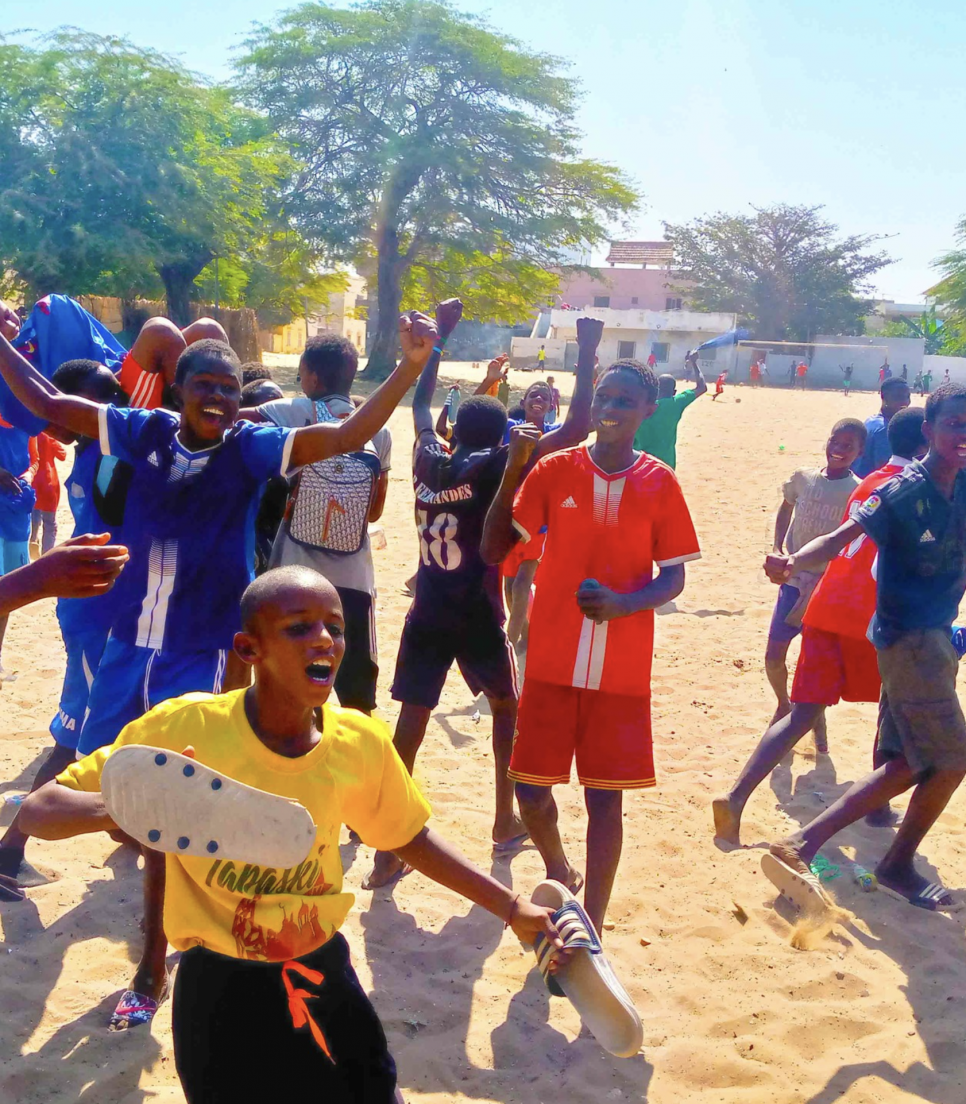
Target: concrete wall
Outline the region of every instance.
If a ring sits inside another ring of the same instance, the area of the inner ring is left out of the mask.
[[[950,380],[957,383],[966,384],[966,357],[957,357],[934,355],[924,355],[923,360],[923,368],[932,371],[932,385],[933,389],[943,381],[945,372],[949,371]]]
[[[639,309],[665,311],[667,298],[680,298],[682,293],[672,290],[670,274],[665,269],[651,268],[602,268],[599,278],[586,273],[576,273],[561,280],[558,294],[560,303],[581,310],[592,307],[596,296],[606,296],[610,298],[610,308],[621,310]]]
[[[537,354],[542,345],[545,349],[547,370],[563,371],[571,359],[575,364],[575,354],[572,358],[567,355],[567,340],[559,338],[546,338],[518,337],[511,338],[510,355],[510,363],[513,368],[528,368],[537,366]]]

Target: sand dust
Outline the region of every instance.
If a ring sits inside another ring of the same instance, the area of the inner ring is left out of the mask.
[[[796,467],[820,463],[828,430],[839,417],[874,413],[875,396],[740,389],[728,388],[716,404],[705,398],[687,412],[680,427],[679,475],[705,549],[673,611],[659,616],[653,694],[658,789],[627,796],[625,850],[611,907],[607,950],[645,1021],[645,1053],[630,1061],[611,1058],[586,1034],[567,1002],[550,998],[525,952],[498,920],[413,874],[390,891],[362,892],[345,928],[357,968],[386,1025],[407,1100],[424,1104],[464,1101],[594,1104],[610,1101],[859,1104],[923,1099],[941,1104],[966,1101],[966,954],[963,914],[926,914],[882,894],[863,894],[843,875],[832,887],[857,918],[804,953],[788,945],[796,916],[779,903],[759,867],[762,845],[815,815],[869,766],[875,706],[845,704],[828,712],[830,757],[818,762],[807,738],[749,803],[742,833],[748,848],[723,854],[712,839],[710,800],[738,769],[772,712],[761,658],[775,590],[761,570],[783,481]],[[0,904],[0,1100],[37,1104],[183,1102],[172,1058],[169,1004],[150,1029],[109,1036],[104,1025],[129,976],[138,941],[140,880],[130,856],[101,836],[30,846],[30,859],[61,876],[20,904]],[[475,702],[454,674],[434,716],[418,765],[418,777],[435,809],[435,825],[477,862],[525,893],[543,876],[535,850],[493,863],[489,849],[492,791],[488,717],[474,724]],[[0,695],[0,790],[14,792],[29,785],[61,683],[63,656],[50,601],[13,616],[3,659],[21,674]],[[401,591],[417,560],[409,466],[411,415],[403,408],[393,417],[394,467],[385,518],[387,549],[376,553],[382,714],[392,725],[398,712],[387,694],[407,599]],[[925,845],[921,871],[966,895],[966,845],[959,794]],[[843,833],[827,853],[831,862],[873,865],[893,833],[860,826]],[[560,787],[563,833],[575,859],[582,861],[583,816],[580,791]],[[357,888],[372,858],[343,837],[348,887]],[[443,377],[481,378],[481,372],[447,365]],[[515,386],[537,377],[513,373]]]

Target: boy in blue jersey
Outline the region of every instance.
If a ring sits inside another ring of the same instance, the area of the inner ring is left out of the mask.
[[[455,660],[472,694],[485,694],[493,719],[492,741],[495,769],[495,814],[491,836],[497,852],[517,847],[527,834],[513,807],[513,784],[507,777],[515,724],[518,692],[515,659],[504,629],[505,617],[498,566],[486,565],[480,552],[484,521],[507,464],[508,449],[502,445],[507,423],[507,411],[497,399],[484,395],[469,397],[460,406],[455,423],[452,455],[435,435],[430,405],[437,379],[441,344],[424,369],[412,401],[416,440],[412,463],[421,557],[416,576],[415,596],[403,629],[391,693],[402,705],[393,742],[410,773],[449,670]],[[578,319],[579,353],[573,397],[565,422],[540,438],[530,461],[579,443],[589,433],[593,367],[603,323]],[[406,870],[401,858],[390,852],[379,851],[365,885],[368,889],[387,884]],[[443,341],[455,329],[463,309],[458,299],[437,306],[437,324]]]
[[[75,759],[78,738],[87,708],[90,689],[104,650],[114,614],[116,591],[110,590],[103,594],[84,598],[61,598],[56,607],[67,656],[66,670],[58,711],[49,728],[55,743],[37,772],[31,792],[55,777]],[[75,464],[64,486],[75,523],[73,538],[90,533],[109,533],[110,545],[123,544],[119,525],[111,522],[123,513],[123,494],[119,494],[121,480],[109,481],[109,467],[92,439],[77,438],[52,426],[49,433],[64,444],[76,441]],[[111,371],[93,360],[66,361],[53,373],[52,382],[65,393],[79,395],[100,403],[127,400]],[[19,828],[19,812],[0,841],[0,875],[15,879],[21,889],[44,884],[48,880],[24,859],[27,836]],[[98,509],[98,499],[105,512]]]
[[[124,531],[131,558],[118,586],[112,628],[90,695],[88,711],[78,742],[79,757],[114,741],[122,728],[162,701],[191,692],[220,692],[235,633],[240,630],[240,598],[254,574],[254,517],[264,484],[274,475],[287,475],[308,464],[362,447],[385,422],[429,358],[438,332],[431,319],[412,311],[399,319],[403,359],[389,378],[347,419],[292,430],[238,422],[242,365],[229,345],[208,339],[189,346],[179,358],[174,385],[181,404],[180,416],[165,410],[126,410],[61,393],[0,337],[0,371],[16,398],[33,414],[72,433],[99,440],[100,452],[128,463],[133,469],[125,510]],[[148,852],[145,885],[145,949],[130,990],[123,995],[113,1022],[116,1028],[149,1021],[166,991],[165,941],[161,924],[164,865]]]

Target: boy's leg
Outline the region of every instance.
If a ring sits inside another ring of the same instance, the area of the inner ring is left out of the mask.
[[[31,554],[32,558],[39,553],[40,531],[43,516],[41,511],[34,508],[31,514],[31,530],[29,540]]]
[[[778,705],[772,720],[772,724],[789,713],[791,707],[788,695],[788,674],[786,660],[789,644],[801,631],[799,627],[789,625],[786,619],[799,600],[800,592],[798,588],[784,583],[779,590],[770,624],[765,656],[765,667],[768,680],[778,700]]]
[[[431,713],[438,703],[446,677],[454,657],[454,649],[450,634],[442,628],[413,620],[411,614],[406,620],[401,637],[391,694],[393,699],[402,703],[393,742],[407,770],[412,774],[416,756],[423,740]],[[375,856],[373,869],[363,882],[363,888],[373,889],[389,883],[405,871],[405,865],[394,853],[378,851]]]
[[[49,880],[25,860],[25,846],[29,837],[22,832],[19,826],[20,815],[19,810],[0,841],[0,875],[14,879],[22,889],[47,884]],[[31,793],[53,779],[75,761],[75,750],[56,744],[50,750],[37,772],[31,788]]]
[[[578,690],[577,695],[577,725],[576,758],[578,778],[585,791],[585,800],[589,818],[587,839],[585,907],[599,934],[602,930],[621,853],[623,840],[622,807],[623,790],[655,786],[649,698],[614,694],[593,690]]]
[[[712,802],[715,836],[735,845],[739,844],[740,822],[744,807],[754,791],[813,726],[824,708],[821,704],[791,704],[791,711],[770,725],[729,791]]]
[[[558,828],[558,811],[551,787],[569,782],[578,729],[578,689],[526,679],[518,707],[517,726],[508,775],[514,782],[523,821],[545,864],[547,877],[559,881],[576,892],[583,880],[566,856]]]
[[[56,545],[57,531],[56,511],[45,511],[41,514],[43,525],[43,533],[41,545],[42,555],[48,552]]]
[[[492,744],[495,768],[495,814],[491,840],[498,846],[520,841],[525,835],[525,826],[514,810],[514,785],[508,774],[512,753],[517,714],[517,701],[515,696],[501,698],[487,698],[492,714]]]
[[[622,821],[622,791],[596,789],[588,787],[585,791],[585,802],[588,814],[586,877],[584,900],[585,907],[598,932],[602,937],[604,921],[622,849],[623,834]]]

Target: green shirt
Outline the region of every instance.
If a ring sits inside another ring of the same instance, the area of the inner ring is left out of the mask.
[[[644,451],[662,461],[674,470],[676,466],[676,441],[678,424],[686,408],[698,397],[694,388],[690,388],[677,393],[671,397],[658,399],[654,413],[642,423],[634,439],[634,448]]]

